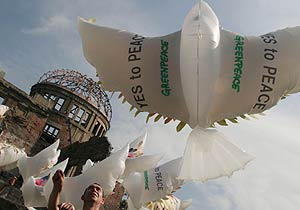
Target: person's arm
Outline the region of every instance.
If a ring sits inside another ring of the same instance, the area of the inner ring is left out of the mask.
[[[62,171],[61,170],[57,170],[53,176],[52,178],[53,184],[53,188],[49,198],[48,205],[48,210],[59,210],[58,204],[59,206],[60,193],[61,193],[64,181],[64,175]]]

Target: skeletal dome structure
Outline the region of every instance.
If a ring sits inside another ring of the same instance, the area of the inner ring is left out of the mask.
[[[42,137],[50,143],[59,137],[64,145],[78,141],[80,142],[87,141],[91,137],[95,136],[99,137],[104,135],[109,128],[112,115],[112,109],[108,97],[99,84],[92,79],[74,70],[62,69],[58,70],[50,71],[42,75],[38,83],[32,86],[30,94],[33,98],[42,103],[50,109],[49,116],[46,124],[44,128]]]

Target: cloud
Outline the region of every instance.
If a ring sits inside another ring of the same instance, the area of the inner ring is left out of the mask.
[[[249,164],[244,171],[240,171],[234,174],[230,179],[222,178],[211,182],[218,183],[224,192],[220,198],[216,198],[216,202],[224,202],[219,200],[227,199],[232,200],[235,207],[228,209],[249,210],[253,209],[276,210],[286,209],[293,210],[297,210],[300,204],[299,198],[300,192],[300,185],[298,181],[300,167],[299,163],[300,159],[299,153],[300,149],[300,144],[297,133],[300,128],[299,120],[294,120],[287,115],[283,115],[279,112],[269,111],[266,117],[259,120],[245,121],[241,121],[240,125],[234,126],[230,126],[227,128],[220,128],[234,143],[245,149],[257,158]],[[209,192],[206,193],[209,197]]]
[[[71,28],[72,22],[72,21],[65,16],[63,15],[54,15],[56,16],[49,17],[49,18],[45,20],[45,19],[40,22],[42,22],[41,25],[34,28],[28,29],[23,29],[22,32],[26,34],[37,35],[41,35],[56,32],[60,32],[67,31]]]

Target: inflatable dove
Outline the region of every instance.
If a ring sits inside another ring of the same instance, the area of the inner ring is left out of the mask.
[[[9,170],[17,167],[17,162],[21,157],[25,157],[26,155],[24,149],[20,149],[16,147],[13,145],[6,143],[0,143],[0,171],[3,170]]]
[[[36,177],[40,175],[40,174],[48,169],[52,168],[57,162],[60,154],[60,150],[58,150],[59,143],[60,141],[58,140],[43,150],[39,152],[39,153],[32,157],[27,157],[27,155],[24,156],[19,159],[17,165],[19,169],[20,174],[21,174],[24,181],[25,183],[30,176]]]
[[[73,177],[65,177],[63,191],[62,189],[60,200],[62,202],[70,202],[74,205],[75,209],[81,209],[83,205],[82,199],[80,199],[84,191],[90,184],[97,183],[101,186],[105,195],[108,195],[113,192],[116,182],[122,175],[125,169],[125,161],[128,155],[129,145],[116,152],[111,154],[110,156],[100,162],[94,163],[94,164],[90,161],[88,161],[84,168],[83,173],[77,176]],[[53,182],[49,180],[44,187],[44,194],[47,200],[48,200],[52,190],[53,186]],[[49,179],[51,179],[54,173],[52,173]]]
[[[131,173],[134,172],[142,172],[150,169],[155,167],[159,161],[163,158],[163,155],[155,154],[157,155],[143,155],[144,153],[144,147],[146,142],[147,134],[146,132],[144,135],[140,136],[133,141],[129,144],[129,150],[128,157],[125,163],[125,170],[121,177],[122,179],[126,177]]]
[[[43,172],[43,173],[36,177],[30,176],[25,183],[24,181],[21,189],[24,201],[24,205],[28,208],[29,207],[46,207],[49,205],[43,192],[45,190],[43,189],[47,182],[50,181],[50,182],[53,180],[49,180],[50,176],[51,173],[55,173],[58,169],[64,171],[68,163],[68,158],[60,163],[49,169]]]
[[[22,157],[26,155],[24,149],[20,149],[18,148],[14,145],[4,142],[0,142],[0,171],[3,170],[10,170],[17,167],[17,161]],[[3,125],[3,120],[5,117],[5,115],[9,109],[9,107],[4,105],[0,105],[0,127],[4,126]],[[0,138],[1,140],[1,136],[0,134]]]
[[[139,209],[144,205],[149,202],[154,201],[161,199],[170,194],[179,188],[183,185],[184,181],[177,179],[179,169],[182,159],[183,158],[179,158],[168,162],[162,165],[148,170],[141,173],[135,172],[128,175],[124,180],[123,185],[128,193],[131,200],[135,208]]]
[[[146,133],[142,136],[140,136],[130,143],[129,147],[129,151],[128,158],[132,158],[141,156],[141,154],[142,156],[144,152],[144,148],[146,141],[147,137],[147,133]]]
[[[135,172],[143,172],[152,168],[154,168],[163,157],[163,155],[147,155],[143,156],[134,158],[127,159],[125,163],[125,170],[121,178],[127,177],[130,173]]]
[[[181,171],[179,175],[182,179],[205,180],[217,177],[224,174],[222,166],[225,165],[226,174],[231,174],[236,170],[243,168],[253,157],[249,155],[230,143],[218,132],[211,132],[208,128],[216,122],[222,125],[226,125],[226,119],[236,124],[238,116],[245,118],[245,114],[251,114],[261,113],[277,104],[279,100],[289,94],[300,92],[300,71],[298,70],[300,49],[300,27],[287,28],[259,36],[245,36],[222,29],[216,15],[206,2],[200,0],[187,15],[180,31],[160,37],[144,37],[140,35],[119,30],[99,26],[79,18],[78,26],[82,41],[84,55],[88,62],[95,67],[97,71],[104,88],[109,91],[120,91],[127,101],[141,112],[149,112],[149,117],[157,113],[156,121],[163,115],[168,123],[173,118],[181,121],[178,126],[179,131],[186,123],[194,130],[188,140],[183,159]],[[205,161],[216,158],[216,152],[221,164],[212,168]],[[204,174],[209,170],[211,174]],[[213,149],[218,146],[217,151]]]

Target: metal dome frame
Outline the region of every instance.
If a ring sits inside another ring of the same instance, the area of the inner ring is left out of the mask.
[[[112,115],[112,108],[108,97],[106,93],[102,90],[101,85],[96,82],[91,78],[87,77],[87,75],[82,74],[78,71],[66,69],[57,69],[57,70],[45,72],[39,79],[38,83],[49,83],[57,85],[61,87],[66,88],[77,94],[87,101],[92,103],[106,115],[109,121],[111,121]]]

